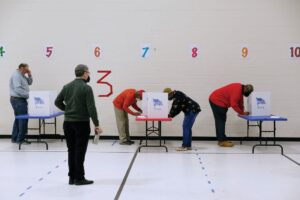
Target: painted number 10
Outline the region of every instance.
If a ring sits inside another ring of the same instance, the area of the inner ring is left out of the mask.
[[[300,56],[300,47],[291,47],[290,50],[290,54],[292,58],[295,57],[299,58]]]

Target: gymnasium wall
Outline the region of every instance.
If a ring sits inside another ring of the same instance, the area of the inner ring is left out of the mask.
[[[112,103],[117,94],[127,88],[143,89],[147,91],[162,91],[165,86],[184,92],[199,103],[202,109],[193,128],[193,136],[215,136],[214,121],[208,101],[209,94],[215,89],[232,82],[252,83],[257,91],[272,91],[272,113],[289,118],[287,122],[278,123],[278,136],[283,137],[299,137],[300,124],[298,117],[300,115],[299,102],[300,32],[299,20],[300,16],[300,1],[296,0],[153,0],[88,0],[82,1],[60,0],[0,0],[0,135],[10,135],[14,118],[9,99],[9,89],[8,85],[10,76],[21,62],[29,63],[34,80],[31,90],[60,90],[64,85],[74,79],[74,69],[77,64],[87,64],[91,72],[91,85],[94,91],[100,122],[104,130],[103,135],[117,135],[117,131]],[[246,131],[246,122],[238,118],[232,109],[228,112],[227,136],[244,136]],[[163,134],[167,136],[181,136],[183,113],[171,122],[163,123]],[[130,117],[130,125],[131,135],[137,136],[144,135],[144,123],[135,121],[134,117]],[[112,95],[105,97],[97,96],[110,94],[110,87],[104,83],[96,83],[106,74],[97,72],[101,70],[112,72],[101,81],[112,85]],[[59,132],[62,132],[63,117],[59,117]],[[37,121],[31,120],[29,125],[36,125]]]

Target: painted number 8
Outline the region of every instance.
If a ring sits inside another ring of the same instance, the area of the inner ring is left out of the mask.
[[[242,55],[244,58],[248,56],[248,48],[247,47],[243,47],[242,50]]]
[[[192,57],[195,58],[197,57],[198,53],[197,54],[198,48],[197,47],[193,47],[192,50]]]

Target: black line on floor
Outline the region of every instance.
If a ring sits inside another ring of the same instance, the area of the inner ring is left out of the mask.
[[[139,151],[139,146],[136,150],[134,155],[130,163],[130,165],[129,165],[125,175],[119,188],[114,199],[114,200],[118,200],[121,194],[127,180],[127,179],[132,167],[135,160]]]
[[[300,166],[300,163],[299,163],[291,158],[284,154],[282,155],[291,161],[299,166]]]
[[[23,197],[26,193],[27,190],[28,191],[33,188],[33,185],[31,185],[27,187],[26,190],[26,191],[25,191],[20,194],[19,193],[19,197]],[[42,177],[38,179],[38,182],[40,182],[44,180],[44,177]],[[48,175],[49,175],[53,172],[51,170],[46,173]],[[54,168],[58,169],[59,167],[59,165],[55,165],[57,166]],[[62,161],[65,162],[66,162],[66,160]]]
[[[207,173],[205,173],[205,178],[206,176],[207,178],[207,182],[209,186],[211,189],[210,189],[212,193],[215,193],[215,189],[213,187],[212,181],[210,180]],[[206,172],[204,165],[198,152],[196,155],[198,158],[198,160],[201,166],[201,169],[205,172]]]

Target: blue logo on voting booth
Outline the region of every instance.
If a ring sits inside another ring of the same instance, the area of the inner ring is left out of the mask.
[[[256,101],[258,109],[259,108],[264,108],[264,106],[266,103],[264,99],[259,97],[256,97]]]
[[[40,106],[44,104],[44,103],[43,99],[39,97],[34,97],[34,101],[35,105],[37,108],[40,107],[42,107]]]
[[[153,99],[153,105],[155,110],[161,110],[161,106],[163,106],[162,100],[161,102],[159,99]]]

